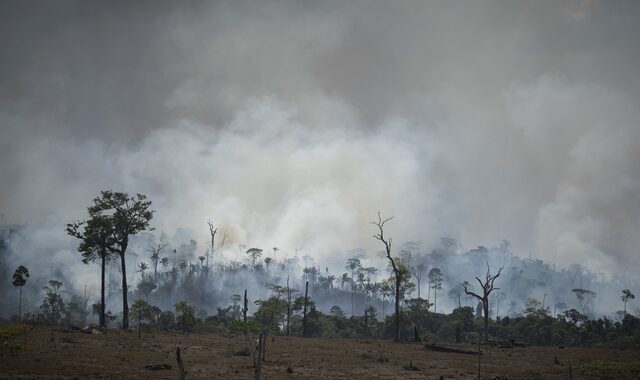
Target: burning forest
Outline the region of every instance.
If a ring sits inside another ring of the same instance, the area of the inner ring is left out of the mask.
[[[284,2],[154,2],[114,3],[6,1],[0,7],[0,268],[0,377],[245,378],[637,378],[640,374],[640,326],[639,279],[640,151],[640,86],[637,65],[640,6],[632,1],[576,0],[515,4],[487,1],[451,2]]]

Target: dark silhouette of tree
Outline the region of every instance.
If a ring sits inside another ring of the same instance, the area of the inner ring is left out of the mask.
[[[149,268],[148,264],[147,264],[144,262],[140,262],[138,265],[138,270],[135,271],[141,273],[141,280],[143,281],[145,280],[145,276],[144,275],[146,270],[150,269]]]
[[[351,271],[351,276],[348,281],[351,285],[351,315],[354,316],[354,301],[356,289],[356,274],[361,267],[362,267],[359,258],[354,257],[347,260],[347,264],[344,268]],[[343,277],[344,279],[344,274]]]
[[[256,262],[262,255],[263,250],[258,248],[251,248],[246,251],[246,252],[249,256],[251,260],[252,266],[252,267],[256,267]]]
[[[485,340],[488,336],[489,310],[489,296],[493,290],[501,289],[494,286],[494,282],[500,275],[503,267],[499,268],[496,274],[492,275],[490,272],[490,268],[487,261],[487,270],[484,282],[478,277],[474,277],[479,283],[482,290],[482,296],[474,292],[469,290],[469,283],[465,281],[466,282],[460,283],[463,287],[466,294],[474,297],[478,299],[482,305],[483,309],[484,319],[484,330]]]
[[[443,274],[439,268],[432,268],[428,274],[429,283],[431,284],[431,287],[434,291],[434,313],[438,312],[437,311],[437,290],[443,289],[442,288]]]
[[[628,289],[624,289],[622,292],[621,300],[623,301],[624,305],[624,315],[628,314],[627,313],[626,310],[627,302],[632,299],[635,299],[635,295],[631,293],[632,292]],[[15,274],[14,277],[15,279]]]
[[[123,313],[122,328],[127,330],[129,324],[127,295],[128,291],[126,272],[126,264],[125,255],[127,251],[130,236],[146,230],[152,230],[150,224],[154,211],[150,210],[151,201],[147,200],[146,196],[139,193],[134,197],[122,192],[115,192],[109,190],[102,191],[100,196],[94,199],[94,204],[88,208],[90,218],[104,217],[111,221],[113,228],[113,236],[119,257],[122,275],[122,285]]]
[[[378,211],[378,221],[370,222],[378,227],[379,233],[375,234],[374,238],[382,242],[385,248],[386,256],[390,263],[395,277],[395,317],[394,340],[399,343],[400,339],[400,299],[401,285],[405,274],[399,265],[397,265],[391,254],[392,237],[385,238],[384,233],[384,227],[385,223],[393,219],[393,217],[382,220],[380,213]]]
[[[162,261],[160,257],[161,254],[168,245],[169,244],[165,242],[161,241],[155,245],[151,247],[147,250],[151,254],[151,258],[154,268],[154,281],[158,281],[158,270],[157,272],[158,263]],[[168,258],[167,261],[168,264]]]
[[[90,208],[89,209],[90,220],[67,224],[67,233],[72,236],[81,240],[77,249],[82,255],[84,264],[99,261],[101,266],[101,296],[99,318],[99,324],[102,329],[106,329],[105,304],[105,282],[106,264],[113,256],[117,251],[116,246],[117,242],[115,237],[114,224],[110,216],[98,215],[92,215]]]
[[[28,269],[24,266],[20,265],[13,274],[13,278],[12,283],[14,286],[19,288],[19,300],[18,317],[19,322],[22,318],[21,309],[21,298],[22,288],[26,283],[27,279],[30,275]],[[626,301],[625,304],[626,306]]]
[[[246,323],[247,321],[248,304],[247,293],[247,289],[245,289],[244,292],[243,306],[242,310],[243,318],[243,322]]]

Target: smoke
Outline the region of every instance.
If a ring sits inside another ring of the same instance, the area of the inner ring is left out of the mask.
[[[188,228],[203,248],[208,238],[205,221],[211,219],[230,235],[228,243],[279,249],[292,255],[298,247],[321,263],[341,268],[345,250],[361,247],[373,254],[379,250],[370,224],[379,209],[386,216],[395,216],[388,231],[395,241],[419,240],[432,247],[440,236],[452,236],[471,248],[505,238],[513,242],[513,254],[541,259],[565,267],[577,261],[609,273],[639,266],[640,170],[638,166],[640,78],[636,69],[640,51],[637,45],[639,6],[634,2],[579,1],[522,4],[463,2],[346,3],[265,2],[259,5],[220,2],[213,4],[149,2],[102,5],[68,2],[37,5],[6,2],[1,5],[0,131],[0,211],[5,222],[28,226],[23,235],[35,249],[12,250],[3,260],[8,267],[34,262],[47,279],[53,267],[72,279],[86,270],[74,252],[76,242],[64,235],[64,224],[84,216],[86,206],[103,189],[145,193],[153,203],[156,232]]]

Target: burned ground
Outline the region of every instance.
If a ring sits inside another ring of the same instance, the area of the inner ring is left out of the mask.
[[[251,353],[248,348],[252,340],[241,335],[162,333],[146,333],[139,341],[136,332],[110,331],[105,335],[91,334],[70,330],[55,330],[53,343],[50,331],[43,326],[28,332],[26,348],[23,337],[16,337],[12,343],[21,348],[11,352],[3,349],[0,359],[0,378],[104,378],[136,378],[173,379],[177,377],[175,350],[179,346],[189,378],[252,378],[253,373]],[[262,368],[262,379],[300,378],[321,379],[412,379],[473,378],[477,376],[478,356],[470,354],[436,352],[428,350],[420,343],[394,343],[389,341],[286,337],[277,336],[268,340],[267,356]],[[570,371],[575,378],[599,378],[606,372],[615,378],[637,378],[640,365],[638,351],[595,348],[551,348],[547,347],[505,348],[481,346],[481,378],[536,379],[567,379]],[[477,346],[466,344],[442,344],[463,351],[477,351]],[[144,369],[148,365],[160,367],[168,363],[172,369]]]

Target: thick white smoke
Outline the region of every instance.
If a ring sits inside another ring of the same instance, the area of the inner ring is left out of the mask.
[[[606,273],[639,266],[640,188],[640,85],[637,67],[640,6],[635,2],[575,1],[506,5],[502,2],[424,3],[267,3],[259,6],[220,2],[190,7],[152,3],[94,6],[52,3],[36,8],[0,4],[0,25],[13,33],[0,33],[3,68],[0,72],[0,211],[4,222],[26,225],[29,244],[3,260],[11,267],[32,261],[46,272],[59,267],[65,276],[87,273],[74,251],[76,242],[64,235],[64,223],[84,217],[86,207],[102,189],[145,193],[153,202],[155,228],[172,236],[177,227],[191,230],[203,248],[209,234],[205,223],[209,218],[230,234],[228,243],[303,252],[341,267],[345,259],[335,253],[357,247],[378,251],[369,223],[379,210],[395,218],[388,228],[398,247],[405,240],[422,241],[425,248],[442,236],[455,237],[468,248],[508,238],[516,255],[538,258],[564,266],[576,261]]]

